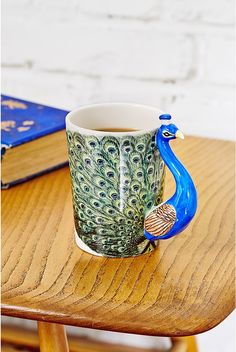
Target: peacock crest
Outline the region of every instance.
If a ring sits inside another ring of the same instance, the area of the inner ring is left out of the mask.
[[[145,215],[151,208],[162,202],[164,175],[164,163],[155,144],[155,132],[133,136],[126,135],[121,137],[81,135],[75,132],[67,131],[67,136],[69,152],[69,159],[72,181],[72,187],[74,202],[74,214],[77,234],[84,243],[91,249],[106,256],[115,257],[124,257],[148,252],[156,246],[155,242],[151,242],[144,236],[143,223]]]

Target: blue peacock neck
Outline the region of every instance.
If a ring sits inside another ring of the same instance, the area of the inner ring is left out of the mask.
[[[197,199],[196,190],[194,185],[192,179],[187,171],[181,163],[177,158],[170,147],[169,140],[163,139],[157,133],[157,143],[159,151],[165,163],[171,172],[174,177],[176,184],[176,189],[174,195],[166,202],[173,205],[178,213],[178,210],[184,211],[187,214],[191,213],[195,214],[196,208],[195,204]]]

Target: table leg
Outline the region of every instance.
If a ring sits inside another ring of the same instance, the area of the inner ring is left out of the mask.
[[[69,350],[67,338],[65,330],[64,325],[52,323],[42,322],[38,321],[38,331],[40,346],[40,352],[69,352]]]
[[[172,343],[172,347],[170,350],[170,352],[198,352],[196,339],[195,336],[188,336],[184,337],[172,337],[171,339]]]

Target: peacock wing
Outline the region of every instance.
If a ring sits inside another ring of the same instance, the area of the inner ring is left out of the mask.
[[[152,211],[146,218],[144,224],[144,228],[145,228],[147,232],[154,236],[163,236],[168,233],[173,226],[176,220],[176,213],[175,209],[172,205],[168,204],[163,204]]]

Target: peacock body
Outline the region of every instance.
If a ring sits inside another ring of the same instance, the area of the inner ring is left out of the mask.
[[[189,224],[195,215],[197,208],[197,192],[191,176],[182,164],[177,158],[173,152],[169,144],[170,141],[176,138],[184,138],[182,132],[173,124],[169,124],[167,125],[162,125],[158,130],[156,136],[156,145],[165,163],[174,177],[176,185],[176,190],[172,197],[163,203],[156,206],[146,215],[144,226],[144,233],[147,239],[151,241],[170,238],[182,232]],[[160,116],[160,120],[168,120],[172,118],[168,113]]]
[[[108,135],[97,136],[91,135],[82,135],[76,132],[67,131],[67,135],[69,154],[69,160],[72,180],[73,204],[76,232],[80,239],[92,250],[103,255],[113,257],[122,257],[133,256],[150,251],[156,246],[156,242],[151,242],[145,237],[143,228],[145,215],[152,208],[162,202],[164,177],[164,163],[155,143],[156,131],[148,133],[115,137]]]

